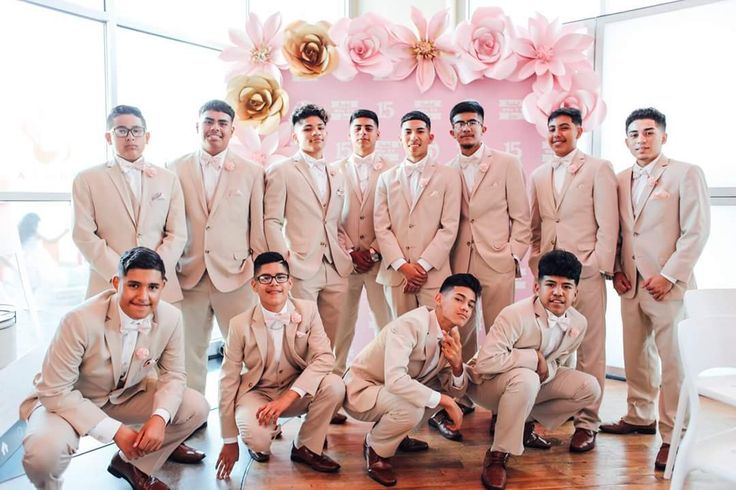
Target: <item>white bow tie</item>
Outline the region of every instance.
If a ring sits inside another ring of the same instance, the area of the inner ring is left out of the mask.
[[[353,158],[355,166],[369,166],[373,164],[373,157],[372,155],[365,157],[360,157],[356,155],[355,154]]]
[[[217,170],[220,170],[223,164],[219,159],[213,156],[203,153],[200,159],[203,166],[211,166]]]
[[[404,170],[406,174],[407,178],[411,178],[415,173],[417,174],[421,174],[423,170],[423,167],[415,164],[409,165],[408,164],[404,166]]]
[[[557,326],[564,332],[566,332],[570,325],[570,320],[568,316],[558,317],[554,315],[548,315],[548,322],[549,328],[553,328]]]
[[[558,157],[554,157],[551,163],[551,164],[554,170],[558,168],[565,163],[563,158]]]
[[[141,171],[145,170],[145,163],[143,159],[140,159],[134,162],[132,162],[122,159],[119,160],[119,161],[124,172],[130,169]]]
[[[648,169],[640,167],[639,165],[634,165],[632,169],[632,177],[635,181],[636,180],[643,176],[648,177],[649,175]]]
[[[121,333],[130,332],[136,331],[140,333],[147,333],[151,328],[151,320],[148,318],[140,320],[134,320],[127,322],[123,322],[120,329]]]
[[[280,313],[271,315],[271,320],[269,324],[268,323],[268,328],[273,330],[277,330],[281,329],[285,325],[290,324],[291,314],[287,312]]]
[[[467,157],[463,155],[461,155],[459,159],[459,163],[462,169],[466,169],[470,164],[476,165],[479,163],[477,158],[473,156]]]

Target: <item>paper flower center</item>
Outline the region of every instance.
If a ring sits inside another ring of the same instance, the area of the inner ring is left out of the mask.
[[[424,40],[421,40],[416,43],[413,49],[415,56],[430,60],[438,56],[438,50],[432,42]]]
[[[550,62],[554,56],[553,49],[545,46],[536,48],[536,58],[541,61],[546,62]]]
[[[251,49],[251,61],[254,63],[266,63],[270,62],[271,56],[271,47],[267,45],[262,45]]]

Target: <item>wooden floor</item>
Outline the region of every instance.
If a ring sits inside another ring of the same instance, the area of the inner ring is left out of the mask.
[[[341,471],[334,475],[319,474],[301,465],[295,465],[289,459],[290,448],[301,419],[290,419],[284,423],[284,438],[273,442],[271,462],[262,464],[251,461],[241,442],[241,457],[233,472],[232,481],[218,482],[215,478],[214,467],[221,444],[217,412],[212,410],[208,428],[190,439],[190,444],[208,452],[204,464],[189,466],[167,463],[157,475],[173,488],[198,490],[215,489],[364,489],[378,489],[383,488],[366,476],[362,455],[362,442],[370,424],[349,420],[345,426],[332,426],[328,435],[329,447],[327,453],[342,465]],[[670,484],[652,466],[660,442],[658,436],[644,435],[620,436],[599,434],[597,449],[585,454],[570,454],[567,447],[573,426],[569,423],[557,430],[543,433],[558,440],[558,445],[547,451],[527,450],[524,455],[510,458],[508,489],[666,489]],[[425,427],[416,436],[430,442],[431,449],[425,453],[395,456],[394,463],[399,481],[397,488],[434,489],[481,489],[480,473],[483,457],[491,441],[487,431],[490,415],[482,409],[465,418],[463,443],[447,441]],[[115,449],[111,446],[100,446],[84,437],[85,445],[72,462],[65,476],[65,489],[126,489],[127,484],[110,476],[105,469]],[[608,380],[602,411],[603,420],[617,419],[625,410],[626,383]],[[705,431],[736,426],[736,412],[713,401],[704,400],[703,409],[708,416]],[[692,472],[687,488],[700,490],[733,489],[733,486],[700,472]],[[27,479],[22,477],[0,485],[0,489],[32,489]]]

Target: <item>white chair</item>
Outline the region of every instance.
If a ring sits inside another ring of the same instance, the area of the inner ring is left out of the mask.
[[[682,320],[678,326],[678,342],[684,373],[684,380],[681,391],[666,471],[665,478],[672,476],[670,489],[677,490],[681,489],[689,472],[694,469],[700,469],[736,483],[736,427],[705,437],[700,434],[703,422],[700,412],[700,403],[698,391],[698,378],[704,371],[715,368],[736,368],[736,316],[715,316],[710,317]],[[734,401],[728,405],[736,406],[736,385],[721,385],[718,390],[723,394],[720,399]],[[680,440],[687,410],[690,414],[689,425],[684,437]]]

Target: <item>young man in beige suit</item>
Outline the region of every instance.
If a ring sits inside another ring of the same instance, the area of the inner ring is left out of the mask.
[[[375,232],[382,256],[382,262],[376,280],[383,285],[394,319],[420,306],[432,306],[437,292],[443,280],[451,274],[449,255],[457,234],[462,190],[459,171],[437,163],[429,154],[429,147],[434,138],[429,117],[420,111],[411,111],[401,118],[401,139],[406,155],[403,163],[380,175],[376,189],[374,216]]]
[[[535,274],[540,255],[555,249],[567,250],[575,254],[583,266],[575,307],[588,321],[587,333],[577,353],[577,369],[594,376],[603,390],[605,383],[606,366],[605,355],[605,321],[606,293],[605,278],[612,276],[618,232],[617,191],[616,179],[610,162],[592,157],[577,149],[577,141],[583,132],[581,114],[575,108],[561,108],[551,113],[548,119],[548,144],[555,154],[553,161],[536,169],[531,177],[532,246],[529,264]],[[601,398],[595,404],[584,408],[574,419],[576,429],[569,448],[573,452],[585,452],[593,449],[600,422],[599,411]]]
[[[123,253],[111,289],[98,294],[64,316],[48,348],[41,370],[34,379],[35,391],[20,407],[20,418],[29,421],[25,437],[23,463],[27,476],[37,488],[49,490],[61,488],[63,474],[79,446],[80,435],[90,435],[103,443],[114,442],[119,448],[108,467],[110,474],[127,480],[134,489],[165,490],[170,487],[151,475],[168,460],[183,463],[196,463],[204,459],[204,454],[181,443],[208,419],[209,407],[203,395],[185,386],[184,357],[180,311],[159,300],[166,283],[165,266],[160,256],[150,249],[139,247]],[[138,430],[132,426],[143,424]]]
[[[595,402],[602,392],[594,376],[564,366],[566,361],[578,349],[586,334],[587,320],[572,305],[576,296],[582,265],[572,253],[560,250],[545,253],[538,262],[538,276],[534,287],[535,295],[507,307],[498,316],[475,359],[468,364],[471,381],[467,393],[476,403],[497,414],[493,445],[488,449],[484,462],[481,480],[487,489],[502,490],[507,486],[506,464],[510,454],[521,455],[525,447],[548,449],[552,445],[533,432],[535,419],[551,429],[559,426],[582,408]]]
[[[332,347],[336,350],[348,285],[348,277],[353,270],[351,258],[344,247],[346,242],[340,221],[343,210],[346,190],[343,177],[336,169],[328,167],[323,157],[328,116],[324,109],[313,104],[304,104],[295,109],[291,117],[295,138],[300,150],[292,157],[271,166],[266,173],[266,186],[264,202],[265,232],[269,249],[281,253],[289,262],[293,278],[292,295],[296,298],[315,301]],[[345,415],[337,414],[334,423],[345,423]]]
[[[379,332],[391,319],[391,312],[381,285],[376,282],[381,257],[379,245],[375,236],[373,214],[376,183],[380,174],[391,168],[390,163],[375,153],[376,143],[380,135],[378,117],[375,112],[363,108],[354,112],[350,118],[350,137],[353,149],[352,155],[336,163],[334,167],[341,172],[345,185],[345,204],[342,215],[341,222],[344,231],[345,247],[349,249],[353,264],[353,272],[348,279],[348,288],[342,325],[339,329],[335,347],[336,359],[335,372],[341,375],[345,372],[348,353],[354,336],[361,294],[365,288],[370,309]]]
[[[422,306],[390,322],[373,341],[361,351],[346,374],[346,411],[358,420],[375,422],[367,436],[364,446],[368,475],[385,486],[396,485],[396,478],[390,460],[396,451],[413,452],[428,450],[428,443],[407,436],[439,407],[445,409],[451,421],[448,425],[453,430],[459,430],[462,423],[463,413],[452,397],[462,396],[468,386],[458,329],[463,327],[471,318],[481,287],[476,278],[469,274],[455,274],[445,279],[436,295],[434,311]]]
[[[638,433],[655,434],[657,426],[655,403],[658,393],[659,428],[662,444],[655,460],[655,469],[663,470],[666,465],[682,379],[682,371],[676,338],[675,328],[683,316],[683,296],[685,291],[696,287],[693,269],[706,244],[710,228],[710,215],[707,186],[702,170],[694,165],[670,159],[662,153],[662,146],[667,140],[665,115],[653,108],[634,110],[626,120],[626,144],[637,162],[617,175],[621,234],[613,286],[620,295],[624,335],[624,361],[628,389],[627,412],[618,422],[601,425],[602,432],[621,434]]]
[[[174,174],[166,169],[154,166],[144,159],[143,151],[150,138],[143,115],[137,107],[120,105],[115,107],[107,117],[106,142],[114,149],[114,158],[106,163],[80,172],[74,179],[72,192],[73,222],[72,239],[90,266],[90,272],[86,298],[111,288],[110,282],[116,273],[121,253],[139,245],[158,251],[170,273],[168,285],[161,299],[177,305],[183,298],[174,270],[186,241],[186,226],[181,188]]]
[[[460,171],[462,183],[462,202],[458,235],[452,250],[451,265],[453,273],[468,272],[477,277],[483,288],[481,303],[482,318],[478,318],[487,333],[499,312],[514,301],[515,279],[520,276],[520,262],[526,254],[531,239],[529,202],[526,198],[525,177],[519,157],[493,149],[483,145],[482,137],[488,129],[484,124],[484,109],[477,101],[468,100],[456,104],[450,112],[451,135],[458,143],[460,153],[447,165]],[[476,321],[471,321],[461,333],[461,339],[463,343],[463,358],[466,362],[478,351]],[[447,430],[441,412],[430,420],[430,425],[437,428],[443,436],[456,440],[460,439],[460,435]],[[472,410],[470,400],[466,398],[459,401],[467,414]]]
[[[263,207],[264,171],[259,165],[241,158],[227,149],[234,130],[234,110],[224,101],[210,100],[200,108],[196,128],[201,141],[200,149],[168,163],[167,167],[177,175],[183,191],[188,237],[184,252],[178,263],[177,272],[183,295],[182,311],[185,333],[187,384],[204,394],[207,374],[207,354],[213,321],[215,317],[223,338],[227,338],[227,329],[231,318],[254,305],[255,297],[248,283],[253,276],[253,257],[266,250],[263,228]]]
[[[217,475],[219,479],[228,478],[239,455],[237,436],[241,436],[247,446],[250,457],[257,462],[269,461],[271,441],[277,433],[278,417],[307,414],[290,452],[292,461],[303,463],[320,472],[337,472],[341,466],[323,453],[327,432],[332,415],[342,403],[346,389],[341,378],[332,373],[335,359],[314,302],[289,298],[292,281],[289,272],[289,265],[278,252],[266,252],[257,257],[254,264],[255,278],[250,282],[259,299],[255,306],[235,317],[231,322],[220,379],[220,417],[224,444],[217,462]]]

